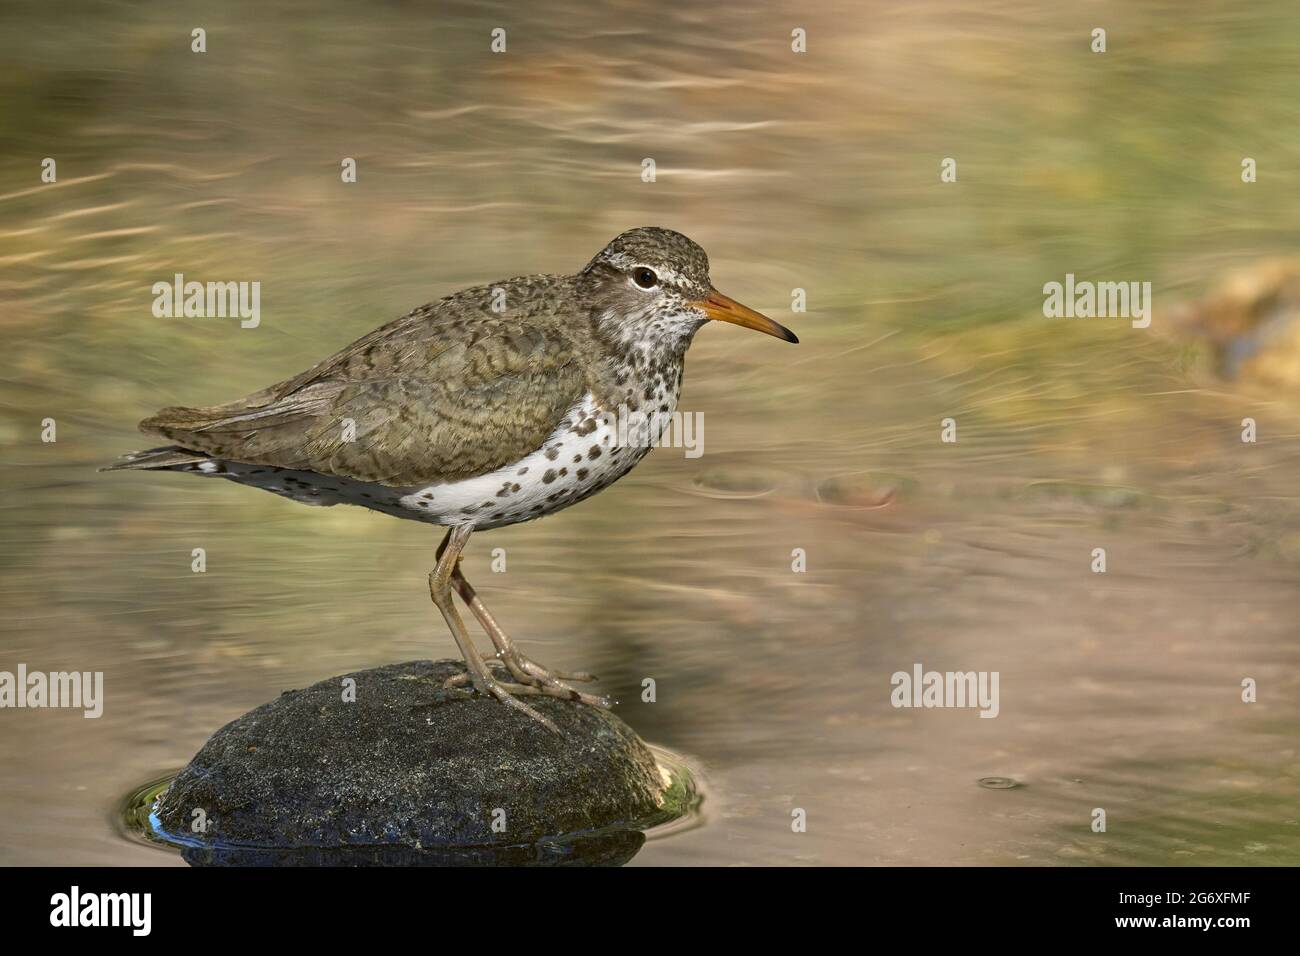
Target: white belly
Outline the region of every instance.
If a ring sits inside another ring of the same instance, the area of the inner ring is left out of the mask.
[[[589,394],[570,413],[542,447],[518,462],[484,475],[456,482],[435,484],[412,491],[401,498],[401,505],[419,517],[446,525],[469,524],[478,529],[488,529],[529,520],[575,504],[623,476],[646,454],[653,440],[659,438],[651,421],[620,420],[615,412],[602,413]]]

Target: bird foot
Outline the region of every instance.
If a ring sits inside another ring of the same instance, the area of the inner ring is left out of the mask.
[[[586,672],[571,672],[551,671],[515,651],[513,658],[508,656],[500,661],[519,683],[551,696],[565,698],[608,709],[614,704],[608,697],[583,693],[563,682],[566,681],[588,682],[596,680],[596,676]]]
[[[590,682],[598,679],[595,675],[584,671],[570,672],[552,671],[526,657],[516,651],[514,657],[514,662],[518,668],[530,676],[545,683],[558,684],[563,681]]]
[[[484,663],[504,669],[517,679],[513,682],[489,678],[486,691],[505,703],[527,711],[533,716],[552,727],[550,723],[532,708],[512,698],[508,703],[504,698],[515,694],[523,696],[535,695],[575,701],[593,706],[609,709],[613,706],[613,701],[606,697],[584,693],[565,684],[545,669],[521,656],[515,662],[517,667],[510,667],[509,663],[496,656],[484,655]],[[467,672],[450,677],[443,685],[449,689],[457,689],[472,684],[481,694],[486,689],[478,687],[471,673]],[[595,679],[580,671],[577,676],[565,675],[566,679],[580,680]]]

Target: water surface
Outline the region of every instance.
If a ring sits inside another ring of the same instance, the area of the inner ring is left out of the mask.
[[[798,331],[797,348],[726,326],[703,329],[690,355],[681,409],[705,414],[705,455],[660,448],[610,491],[553,518],[475,537],[464,567],[502,623],[543,663],[595,671],[641,736],[696,760],[711,786],[707,824],[644,845],[633,864],[1300,863],[1298,418],[1295,399],[1217,381],[1190,347],[1161,332],[1160,305],[1200,295],[1226,270],[1295,251],[1300,208],[1300,99],[1293,62],[1300,24],[1286,2],[1056,5],[925,3],[550,6],[281,3],[7,6],[0,16],[0,183],[1,446],[0,668],[103,670],[108,701],[98,721],[70,711],[0,711],[0,863],[181,863],[121,837],[111,820],[119,795],[186,762],[215,728],[283,691],[358,668],[455,651],[426,591],[437,531],[351,508],[312,509],[243,487],[173,475],[95,474],[96,466],[146,443],[133,424],[163,404],[216,404],[289,376],[389,318],[458,288],[515,274],[576,270],[623,228],[652,223],[681,229],[708,249],[717,287]],[[1043,319],[1041,286],[1067,274],[1154,283],[1158,317],[1145,333],[1123,321]],[[891,707],[889,676],[918,662],[931,669],[999,671],[1000,715]],[[180,271],[190,278],[262,282],[262,323],[153,317],[150,287]],[[1087,33],[1108,28],[1110,53],[1090,54]],[[58,158],[58,184],[38,183],[44,156]],[[508,28],[508,53],[488,52],[492,27]],[[188,52],[193,26],[208,29],[208,53]],[[1239,182],[1245,155],[1259,159],[1259,183]],[[358,159],[358,183],[340,183],[341,158]],[[790,53],[792,28],[808,30],[809,53]],[[958,159],[958,182],[939,183],[942,158]],[[1258,444],[1238,440],[1245,416],[1259,421]],[[1108,573],[1091,573],[1092,549],[1106,548]],[[793,288],[807,290],[808,312],[791,314]],[[1259,702],[1240,702],[1245,677],[1258,681]],[[958,442],[939,441],[942,419],[956,419]],[[505,548],[507,572],[491,573],[492,548]],[[1107,810],[1107,834],[1088,828],[1096,807]],[[57,443],[39,441],[44,418],[57,421]],[[206,550],[207,573],[191,572],[192,549]]]

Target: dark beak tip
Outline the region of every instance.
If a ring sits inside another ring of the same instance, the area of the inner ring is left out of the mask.
[[[782,327],[785,334],[785,340],[791,344],[799,344],[799,339],[795,333],[787,328]]]

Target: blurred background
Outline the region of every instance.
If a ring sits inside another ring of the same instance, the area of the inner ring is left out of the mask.
[[[689,757],[708,784],[703,826],[648,843],[633,864],[1300,864],[1300,614],[1300,338],[1293,330],[1300,191],[1300,19],[1289,0],[1063,4],[1016,2],[584,4],[236,3],[7,3],[0,11],[0,482],[0,669],[105,671],[105,716],[92,722],[76,711],[0,711],[0,863],[181,863],[117,835],[112,817],[124,792],[186,762],[214,729],[280,692],[349,670],[456,652],[425,586],[439,531],[352,508],[312,509],[249,489],[177,475],[96,474],[95,467],[150,443],[133,425],[161,405],[221,403],[296,373],[384,321],[465,286],[528,272],[575,272],[618,231],[648,223],[682,230],[708,250],[717,287],[798,331],[796,349],[725,326],[703,329],[689,357],[681,410],[705,413],[704,457],[660,448],[609,492],[549,519],[475,538],[465,563],[490,608],[536,660],[596,672],[641,736]],[[928,669],[1000,671],[1001,714],[891,708],[889,675],[918,661]],[[261,324],[153,317],[151,285],[179,273],[200,281],[261,281]],[[1043,318],[1043,284],[1079,279],[1153,282],[1154,323]],[[488,571],[494,547],[507,549],[508,573]],[[57,184],[40,182],[42,158],[57,159]],[[340,182],[342,158],[357,159],[357,183]],[[489,52],[494,27],[507,29],[507,53]],[[939,182],[944,157],[957,159],[957,183]],[[1242,158],[1258,161],[1258,183],[1241,182]],[[640,702],[642,678],[657,680],[657,703]],[[1089,831],[1095,807],[1107,809],[1108,833]],[[1107,29],[1107,53],[1090,52],[1093,28]],[[1258,422],[1258,443],[1239,440],[1244,417]],[[1259,702],[1240,702],[1245,677],[1258,681]],[[807,290],[807,313],[791,314],[793,288]],[[959,442],[940,443],[940,420],[951,417]],[[792,29],[807,30],[807,54],[791,52]],[[190,52],[193,28],[206,29],[207,53]],[[807,811],[808,832],[790,832],[794,807]],[[1096,547],[1107,549],[1108,573],[1090,572]],[[807,573],[791,572],[792,549],[806,549]],[[41,442],[42,419],[57,421],[57,443]],[[191,572],[191,549],[202,547],[208,572]]]

